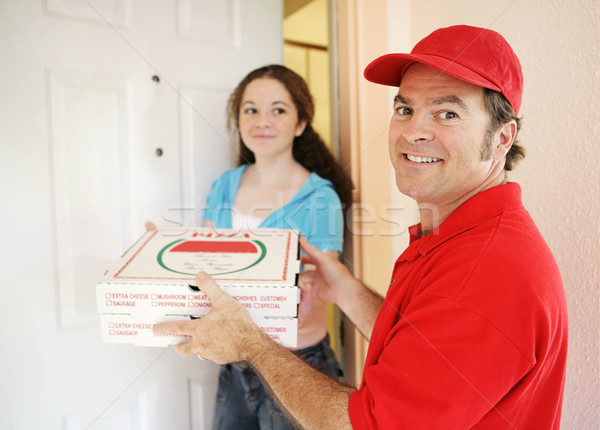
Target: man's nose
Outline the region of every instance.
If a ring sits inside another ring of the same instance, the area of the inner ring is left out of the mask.
[[[403,126],[403,134],[406,140],[410,143],[420,143],[432,140],[434,136],[431,118],[430,120],[427,115],[413,115],[411,118],[404,122]]]

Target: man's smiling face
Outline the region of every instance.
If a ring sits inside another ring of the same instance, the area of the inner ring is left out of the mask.
[[[420,63],[414,63],[405,73],[394,101],[394,114],[391,120],[389,134],[389,148],[391,160],[395,170],[397,187],[403,193],[422,203],[434,204],[445,211],[452,210],[476,193],[498,184],[504,161],[505,149],[497,149],[500,137],[500,131],[488,135],[487,130],[490,118],[485,106],[483,88],[462,81]],[[485,142],[492,145],[491,154],[482,158],[482,149]]]

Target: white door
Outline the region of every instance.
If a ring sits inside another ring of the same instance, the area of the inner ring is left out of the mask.
[[[201,219],[199,210],[215,177],[234,164],[236,150],[229,145],[224,129],[226,96],[250,69],[282,60],[282,0],[0,0],[0,173],[1,177],[0,364],[0,429],[209,429],[216,384],[216,365],[191,358],[182,360],[173,350],[101,343],[93,288],[108,263],[118,257],[143,231],[144,220],[152,220],[160,226],[193,225]]]

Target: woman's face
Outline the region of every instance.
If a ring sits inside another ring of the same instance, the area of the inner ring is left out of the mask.
[[[290,94],[282,83],[275,79],[269,78],[259,78],[250,82],[246,87],[242,96],[239,111],[239,128],[242,140],[245,144],[254,154],[257,159],[263,157],[276,157],[282,154],[287,155],[291,154],[294,137],[302,135],[306,125],[305,121],[299,122],[297,109]]]

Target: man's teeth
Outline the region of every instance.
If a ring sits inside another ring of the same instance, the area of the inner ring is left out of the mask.
[[[442,160],[438,158],[422,157],[414,156],[407,154],[407,158],[411,161],[413,162],[424,163],[430,163],[439,161]]]

